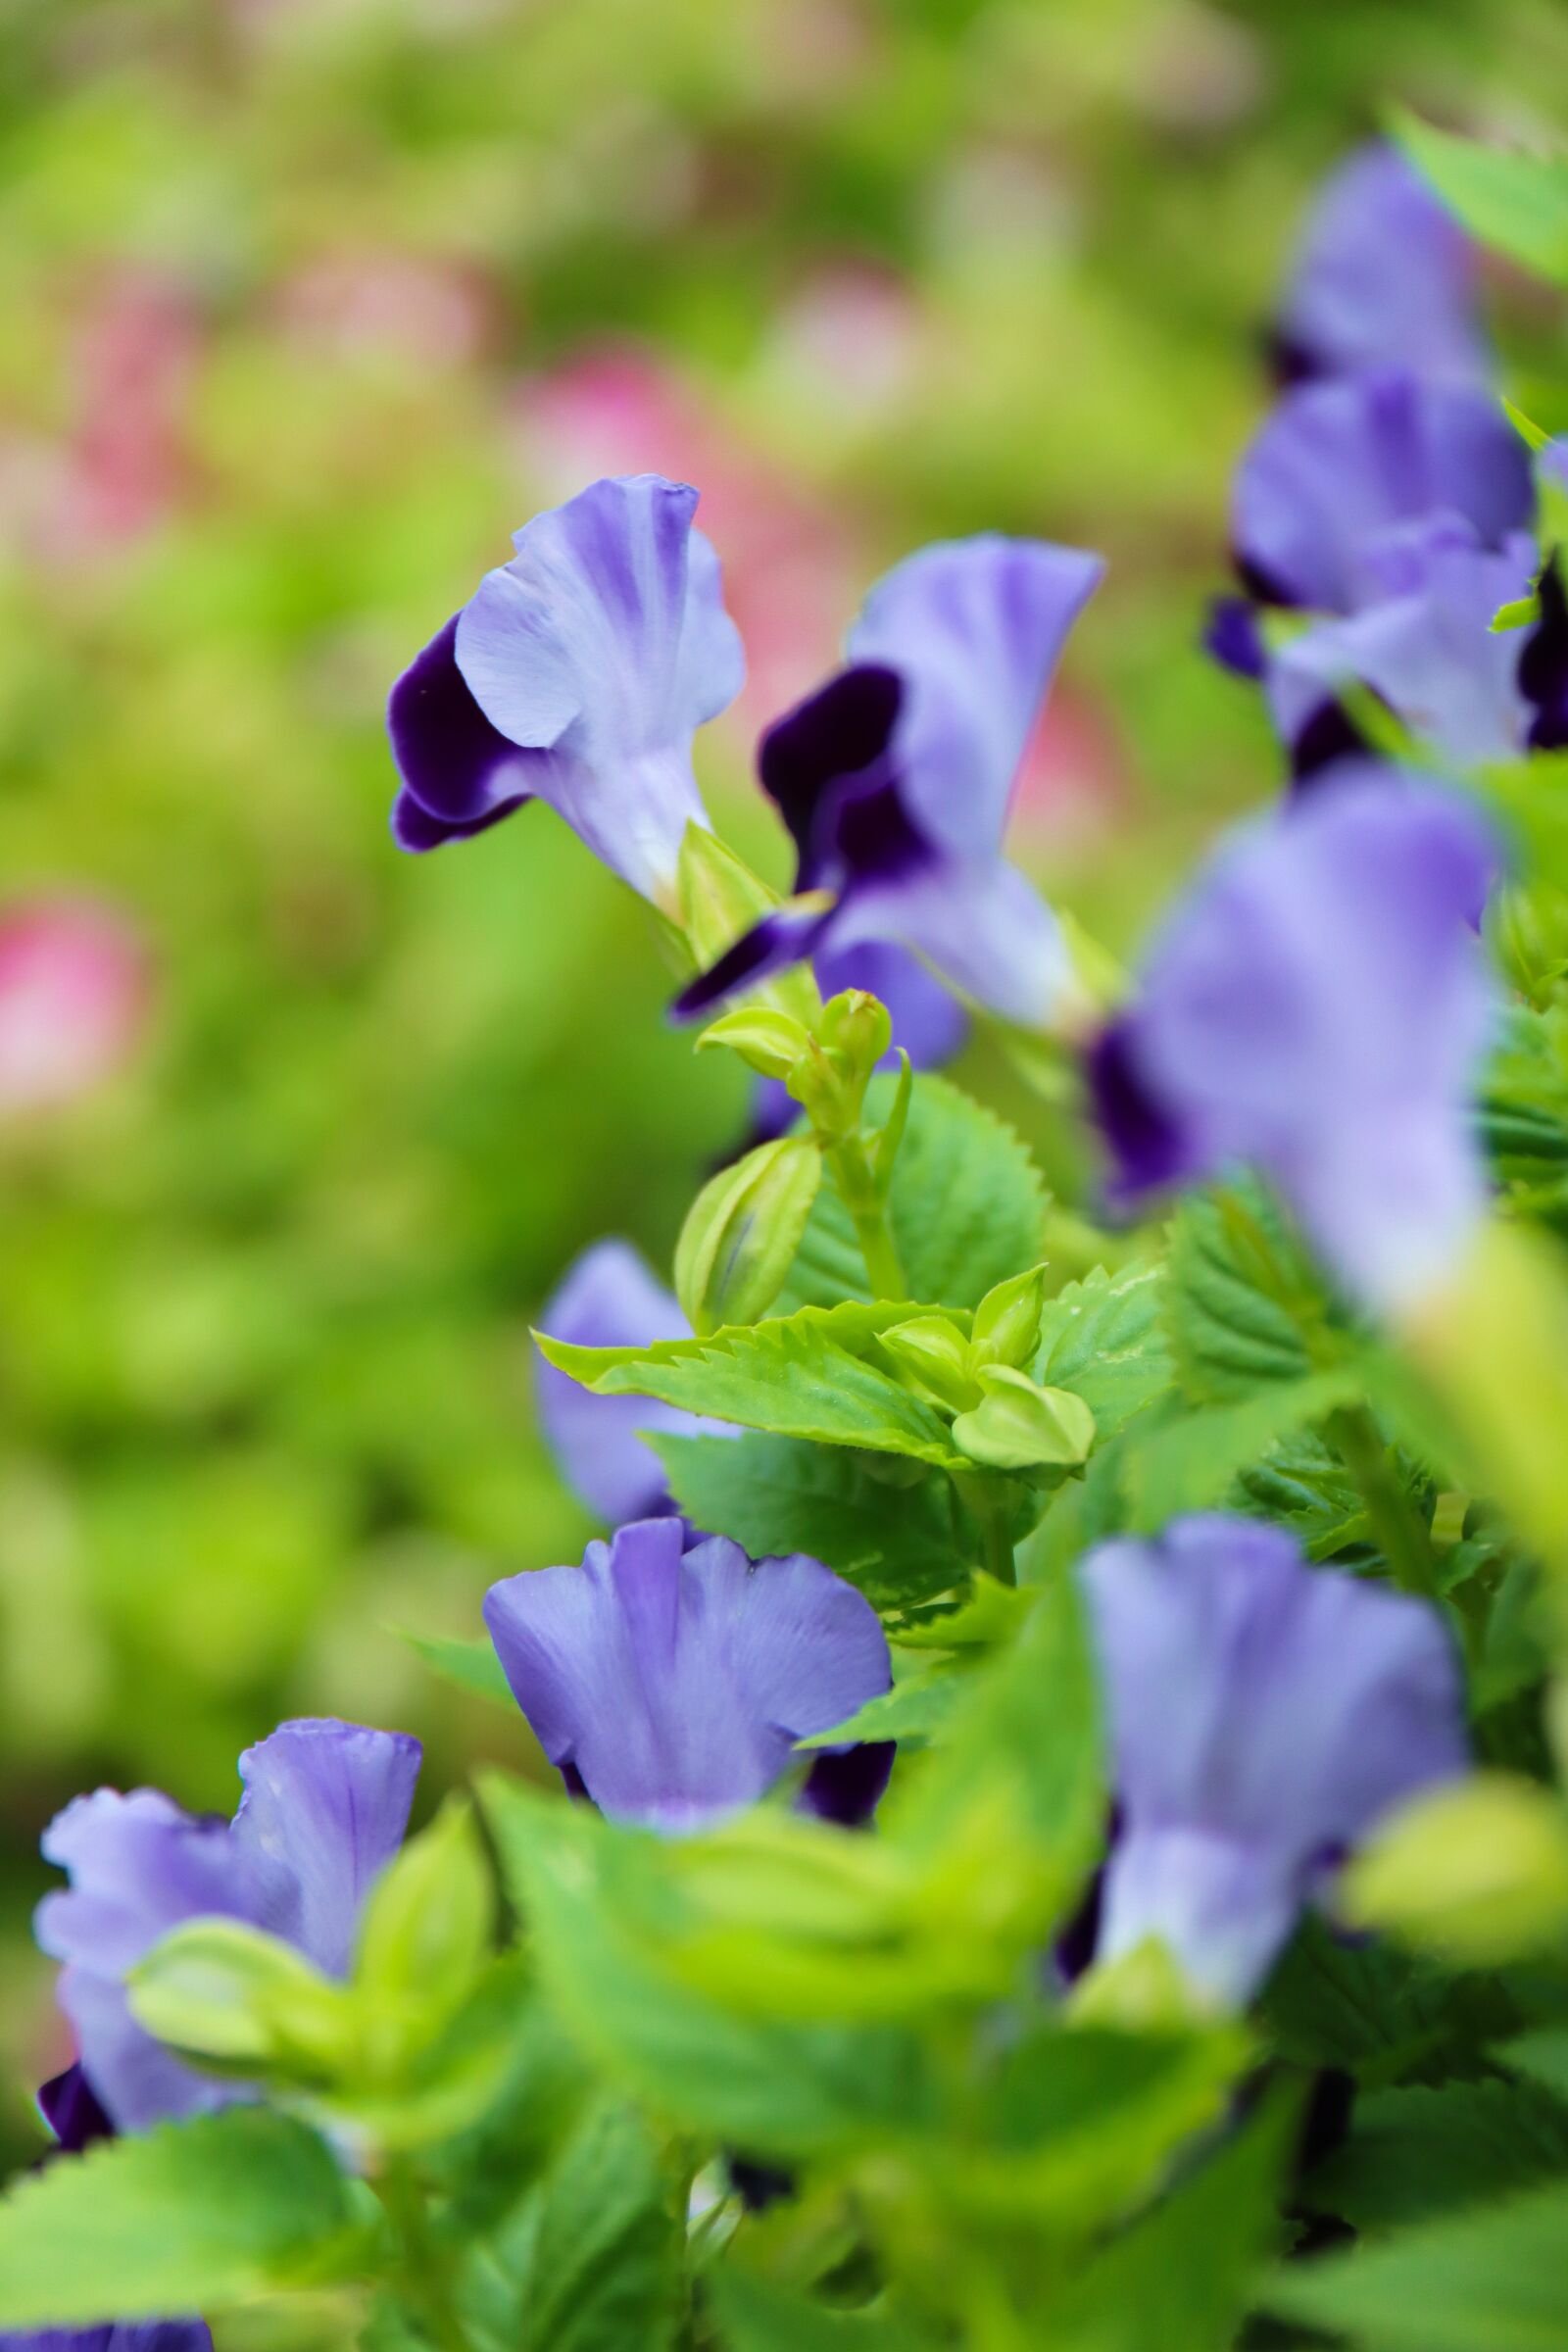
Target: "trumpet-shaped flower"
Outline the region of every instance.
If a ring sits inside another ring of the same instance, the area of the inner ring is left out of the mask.
[[[34,1924],[41,1948],[64,1963],[59,1998],[77,2034],[83,2082],[116,2131],[135,2132],[161,2120],[224,2103],[233,2090],[190,2071],[134,2022],[125,1995],[126,1975],[175,1925],[204,1915],[235,1918],[286,1939],[328,1975],[346,1973],[365,1894],[403,1838],[420,1759],[417,1740],[330,1720],[287,1721],[239,1759],[244,1794],[233,1821],[190,1815],[158,1790],[99,1790],[72,1801],[44,1833],[43,1853],[69,1874],[70,1887],[44,1896]]]
[[[879,940],[916,950],[962,992],[1009,1018],[1034,1024],[1049,1016],[1071,976],[1059,927],[1031,885],[1003,856],[1003,837],[1014,780],[1069,630],[1102,573],[1101,559],[1076,550],[992,534],[925,548],[896,567],[872,591],[847,641],[848,666],[772,728],[761,746],[760,774],[796,844],[798,893],[828,893],[827,908],[789,908],[768,916],[684,993],[676,1011],[689,1016],[790,962]]]
[[[1097,1957],[1112,1960],[1152,1935],[1164,1940],[1195,1984],[1219,2003],[1242,2004],[1257,1986],[1326,1875],[1399,1799],[1465,1771],[1467,1752],[1459,1663],[1443,1621],[1428,1604],[1334,1571],[1309,1568],[1291,1535],[1267,1525],[1215,1514],[1175,1520],[1158,1540],[1114,1539],[1092,1550],[1080,1568],[1106,1694],[1118,1826],[1102,1887]]]
[[[402,785],[393,813],[394,834],[404,848],[419,852],[483,829],[532,798],[549,802],[603,862],[650,900],[668,899],[686,825],[707,822],[690,762],[693,733],[731,703],[744,680],[744,660],[737,632],[723,606],[717,558],[692,522],[697,490],[649,474],[601,480],[515,533],[514,560],[488,574],[466,606],[426,646],[392,689],[387,719]]]
[[[800,1554],[752,1562],[739,1545],[723,1538],[693,1539],[680,1520],[664,1518],[623,1526],[608,1544],[590,1544],[583,1564],[524,1572],[490,1588],[484,1618],[511,1689],[549,1760],[608,1816],[676,1836],[714,1824],[761,1797],[789,1766],[799,1740],[829,1730],[890,1686],[890,1658],[879,1619],[863,1596],[819,1562]],[[841,1819],[868,1814],[884,1785],[892,1751],[880,1744],[817,1761],[806,1798],[815,1809]]]
[[[1090,1076],[1121,1200],[1250,1163],[1272,1178],[1348,1292],[1375,1309],[1398,1311],[1441,1280],[1483,1210],[1486,1184],[1466,1114],[1493,1001],[1476,923],[1499,856],[1490,829],[1472,804],[1444,788],[1357,761],[1329,772],[1311,791],[1226,840],[1155,941],[1137,1000],[1103,1034],[1090,1056]]]

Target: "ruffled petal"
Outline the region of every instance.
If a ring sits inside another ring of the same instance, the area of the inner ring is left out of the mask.
[[[393,833],[401,848],[419,853],[482,830],[530,798],[543,763],[507,739],[486,719],[458,667],[455,651],[459,616],[453,616],[395,683],[388,702],[387,726],[403,787],[393,807]]]
[[[291,1942],[321,1970],[334,1976],[347,1973],[365,1896],[403,1841],[423,1751],[416,1739],[328,1719],[291,1720],[241,1755],[239,1769],[246,1789],[229,1835],[263,1892],[257,1924]]]

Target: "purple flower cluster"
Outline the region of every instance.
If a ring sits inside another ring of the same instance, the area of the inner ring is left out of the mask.
[[[1491,387],[1491,359],[1476,312],[1475,259],[1463,232],[1397,154],[1376,146],[1351,159],[1325,190],[1302,245],[1273,339],[1288,386],[1245,457],[1236,480],[1231,527],[1236,564],[1253,603],[1219,607],[1207,642],[1226,665],[1259,679],[1298,778],[1313,775],[1359,738],[1342,698],[1351,686],[1370,692],[1436,755],[1463,766],[1559,741],[1568,669],[1568,632],[1545,615],[1536,628],[1492,630],[1498,609],[1527,596],[1543,562],[1532,529],[1537,501],[1530,455]],[[1273,606],[1309,616],[1299,631],[1265,644],[1255,607]]]

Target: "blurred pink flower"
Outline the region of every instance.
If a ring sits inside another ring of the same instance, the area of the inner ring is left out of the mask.
[[[62,1104],[91,1091],[124,1063],[143,1029],[149,1002],[149,973],[144,947],[122,916],[109,906],[79,897],[24,900],[0,909],[0,1117]]]
[[[631,345],[590,350],[521,387],[516,406],[521,451],[530,482],[561,500],[602,474],[654,470],[695,484],[703,494],[699,520],[724,564],[725,602],[741,629],[748,656],[748,684],[724,724],[740,723],[748,737],[817,684],[823,671],[837,665],[841,635],[855,608],[858,564],[854,537],[830,505],[764,451],[743,439],[665,361]]]
[[[189,291],[166,275],[134,265],[117,265],[100,280],[77,336],[74,354],[74,420],[59,450],[56,488],[39,524],[40,553],[66,562],[138,536],[164,518],[190,485],[186,417],[200,336]]]
[[[336,360],[382,355],[435,368],[461,368],[476,362],[489,340],[494,320],[493,293],[477,266],[456,259],[384,249],[325,251],[299,267],[278,291],[277,308],[282,326],[301,341]]]
[[[836,413],[858,422],[888,407],[906,389],[919,365],[920,311],[905,282],[893,272],[857,261],[834,261],[811,272],[783,307],[775,323],[772,355],[787,376],[819,401],[829,399]]]
[[[1009,840],[1014,851],[1026,863],[1041,851],[1067,848],[1103,836],[1128,812],[1128,767],[1113,726],[1102,703],[1069,684],[1057,681],[1025,755],[1015,787],[1009,821]]]

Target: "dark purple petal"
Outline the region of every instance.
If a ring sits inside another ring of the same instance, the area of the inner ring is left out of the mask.
[[[832,912],[787,906],[771,910],[709,968],[686,986],[669,1008],[676,1023],[707,1016],[729,996],[760,985],[775,974],[812,956],[827,934]]]
[[[1527,637],[1518,661],[1518,688],[1534,711],[1527,730],[1530,748],[1544,751],[1568,749],[1568,599],[1565,595],[1559,552],[1554,550],[1539,579],[1540,619]]]
[[[484,715],[456,664],[457,615],[442,628],[395,683],[388,702],[387,720],[393,753],[404,786],[393,808],[393,834],[403,848],[421,852],[483,829],[530,797],[541,762],[501,734]]]
[[[71,2154],[78,2153],[97,2140],[113,2136],[113,2129],[78,2061],[42,2084],[36,2096],[40,2115],[63,2152]]]
[[[1353,763],[1329,773],[1272,816],[1241,828],[1220,849],[1155,942],[1138,1001],[1122,1017],[1093,1080],[1119,1159],[1123,1193],[1142,1191],[1163,1165],[1187,1180],[1250,1163],[1273,1178],[1351,1294],[1382,1311],[1403,1307],[1445,1273],[1484,1208],[1485,1181],[1469,1122],[1469,1096],[1493,1012],[1493,992],[1474,925],[1499,858],[1492,831],[1472,804],[1437,785]]]
[[[888,1786],[896,1755],[896,1741],[863,1741],[840,1751],[822,1750],[809,1770],[799,1798],[803,1809],[821,1819],[848,1829],[868,1825]]]
[[[1493,366],[1477,318],[1477,256],[1467,234],[1397,151],[1379,141],[1354,153],[1325,183],[1306,227],[1276,324],[1275,346],[1290,381],[1394,364],[1428,375],[1484,383]]]
[[[337,1977],[347,1974],[362,1909],[374,1881],[399,1850],[405,1835],[423,1751],[416,1739],[327,1719],[295,1719],[242,1754],[238,1765],[245,1791],[229,1837],[251,1868],[256,1894],[255,1923],[295,1945],[321,1971]]]
[[[192,2319],[105,2324],[89,2329],[47,2329],[22,2333],[0,2332],[0,2352],[212,2352],[212,2332],[203,2321]]]
[[[1467,1764],[1462,1680],[1452,1642],[1434,1608],[1387,1589],[1307,1565],[1292,1536],[1257,1522],[1208,1515],[1175,1520],[1156,1541],[1118,1538],[1096,1548],[1080,1567],[1106,1692],[1120,1828],[1105,1873],[1099,1957],[1114,1958],[1152,1934],[1163,1936],[1196,1983],[1222,2001],[1242,2003],[1261,1981],[1317,1881],[1324,1857],[1348,1853],[1391,1807],[1425,1788],[1462,1774]]]
[[[876,1613],[853,1588],[803,1554],[752,1564],[737,1544],[713,1537],[687,1548],[687,1532],[676,1519],[625,1526],[607,1544],[590,1544],[581,1568],[560,1567],[524,1573],[490,1589],[484,1617],[509,1682],[546,1755],[563,1771],[573,1768],[589,1797],[609,1816],[674,1834],[703,1827],[757,1800],[786,1769],[797,1740],[831,1729],[891,1684],[888,1650]]]
[[[1411,531],[1459,519],[1483,547],[1499,550],[1532,520],[1535,497],[1529,455],[1494,397],[1461,384],[1429,381],[1396,368],[1306,385],[1285,397],[1254,439],[1237,473],[1233,512],[1233,545],[1249,575],[1275,600],[1324,612],[1350,612],[1389,593],[1386,548]]]
[[[664,1514],[671,1508],[662,1464],[645,1441],[647,1432],[734,1437],[736,1430],[647,1397],[597,1396],[540,1358],[535,1372],[540,1421],[562,1476],[592,1512],[609,1525]],[[540,1314],[540,1327],[548,1336],[581,1347],[633,1347],[691,1337],[690,1327],[673,1295],[657,1282],[638,1253],[624,1242],[607,1239],[578,1256]]]
[[[1189,1171],[1189,1145],[1179,1120],[1163,1108],[1138,1067],[1138,1031],[1134,1021],[1123,1019],[1108,1024],[1090,1047],[1086,1059],[1086,1075],[1095,1114],[1112,1158],[1111,1198],[1120,1202],[1174,1185]]]
[[[1262,678],[1266,664],[1266,655],[1255,608],[1249,599],[1232,596],[1215,597],[1210,605],[1202,638],[1203,647],[1219,664],[1238,676],[1254,682]]]
[[[798,858],[797,888],[838,887],[846,875],[832,821],[838,789],[847,780],[882,765],[903,696],[901,681],[892,668],[863,663],[843,670],[768,729],[759,749],[759,773],[764,789],[777,805],[794,841]]]

